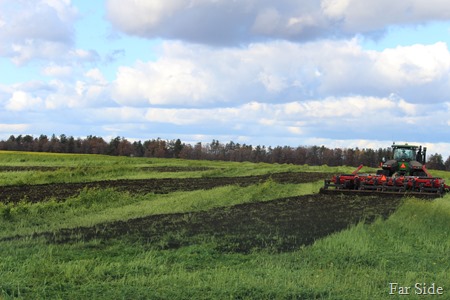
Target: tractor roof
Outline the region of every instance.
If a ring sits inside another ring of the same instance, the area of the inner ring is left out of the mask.
[[[395,148],[403,148],[412,149],[416,149],[419,147],[415,145],[410,145],[406,143],[404,144],[395,144],[395,142],[392,146],[393,150]]]

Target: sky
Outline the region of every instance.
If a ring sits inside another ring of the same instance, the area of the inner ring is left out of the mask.
[[[446,159],[450,154],[450,8],[445,0],[316,0],[169,0],[97,1],[73,0],[0,0],[0,139],[6,139],[11,135],[63,134],[83,138],[89,135],[101,136],[106,140],[119,136],[132,141],[160,138],[169,140],[178,138],[187,143],[219,141],[271,146],[309,146],[377,148],[389,147],[393,141],[428,146],[428,154],[439,153]]]

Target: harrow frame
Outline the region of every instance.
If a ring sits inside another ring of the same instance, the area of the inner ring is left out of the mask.
[[[364,166],[360,165],[355,171],[350,174],[335,175],[330,179],[324,180],[324,186],[321,190],[322,193],[330,193],[325,191],[340,192],[344,191],[349,192],[353,192],[370,191],[374,193],[405,194],[423,195],[427,194],[437,196],[441,196],[450,191],[450,186],[446,185],[444,179],[436,177],[432,177],[424,165],[423,169],[426,176],[412,176],[400,175],[389,177],[382,174],[359,174],[358,172]]]

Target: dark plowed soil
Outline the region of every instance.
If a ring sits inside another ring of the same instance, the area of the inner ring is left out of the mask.
[[[193,167],[185,166],[187,167],[181,166],[163,166],[159,167],[145,167],[139,168],[144,171],[159,172],[192,172],[205,171],[215,169],[208,167],[199,167],[191,166]],[[55,171],[62,168],[64,167],[37,166],[0,166],[0,172],[28,171]]]
[[[337,194],[357,196],[369,196],[374,195],[372,196],[387,197],[413,197],[423,199],[435,199],[444,196],[437,193],[417,192],[412,192],[408,191],[404,192],[386,191],[368,190],[359,190],[331,189],[327,189],[321,188],[320,191],[321,194],[325,194],[332,195]]]
[[[402,200],[397,197],[347,197],[315,194],[303,196],[285,198],[268,202],[262,202],[238,205],[231,207],[214,209],[207,211],[179,214],[157,215],[123,221],[101,224],[91,227],[82,227],[71,229],[65,229],[55,233],[44,233],[37,236],[44,236],[50,243],[65,243],[83,240],[99,239],[104,240],[120,238],[145,243],[150,247],[155,247],[165,249],[176,248],[194,243],[210,242],[215,243],[216,247],[222,251],[246,253],[253,250],[262,249],[267,249],[278,252],[295,250],[304,245],[311,244],[315,240],[345,228],[362,220],[371,221],[377,216],[386,217],[394,211]]]
[[[159,167],[143,167],[140,169],[144,171],[159,172],[192,172],[203,171],[212,170],[215,168],[205,167],[198,167],[192,166],[192,167],[166,166],[163,166]]]
[[[58,200],[63,200],[71,196],[76,195],[84,188],[114,188],[119,191],[128,191],[132,193],[167,193],[175,191],[187,191],[201,189],[209,189],[220,186],[231,185],[247,186],[253,184],[266,180],[271,177],[274,181],[284,183],[301,183],[312,182],[329,177],[328,173],[277,173],[269,175],[254,176],[234,177],[196,178],[178,178],[156,179],[128,180],[118,180],[102,181],[83,183],[72,183],[33,185],[7,186],[0,187],[0,202],[7,203],[23,200],[31,202],[39,202],[47,199],[54,198]]]
[[[39,166],[0,166],[0,172],[5,172],[24,171],[54,171],[58,169],[59,169],[59,167]]]

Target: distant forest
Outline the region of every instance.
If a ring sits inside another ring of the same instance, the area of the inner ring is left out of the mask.
[[[355,166],[362,164],[366,166],[377,167],[380,163],[383,157],[391,158],[391,148],[372,149],[346,148],[336,148],[332,149],[322,146],[300,146],[296,147],[286,146],[267,147],[258,145],[256,146],[232,142],[224,143],[214,140],[210,143],[198,143],[194,145],[182,143],[180,139],[172,140],[155,139],[143,141],[131,142],[122,137],[116,137],[107,142],[101,137],[89,135],[85,138],[76,138],[62,134],[57,137],[54,133],[50,138],[45,135],[34,137],[30,135],[11,135],[8,140],[0,140],[0,150],[65,153],[94,154],[100,154],[118,156],[194,159],[233,161],[240,162],[244,161],[304,165],[319,165],[338,166],[342,165]],[[442,155],[437,153],[427,156],[427,168],[450,171],[450,155],[444,163]]]

